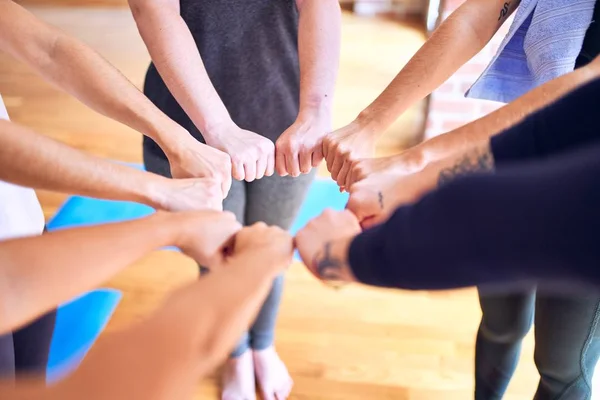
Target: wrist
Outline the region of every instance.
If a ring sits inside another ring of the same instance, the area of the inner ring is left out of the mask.
[[[382,126],[376,118],[372,114],[367,108],[361,112],[351,124],[355,126],[357,130],[370,137],[376,140],[387,128],[387,126]]]
[[[209,120],[205,120],[198,124],[196,124],[199,128],[203,137],[208,145],[209,144],[233,129],[237,129],[238,127],[234,121],[228,115],[221,118],[216,118]]]
[[[335,282],[355,282],[356,279],[348,263],[348,256],[349,248],[354,236],[348,236],[348,237],[332,240],[324,244],[320,251],[315,256],[313,268],[321,279],[335,284]]]

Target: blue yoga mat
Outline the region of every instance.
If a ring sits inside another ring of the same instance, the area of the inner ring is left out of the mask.
[[[50,350],[49,360],[47,370],[47,380],[50,384],[60,379],[77,367],[105,327],[117,306],[122,296],[121,291],[110,289],[99,289],[83,295],[59,307],[57,314],[56,324]]]

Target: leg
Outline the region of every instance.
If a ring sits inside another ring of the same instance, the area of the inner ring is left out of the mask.
[[[230,359],[226,362],[223,373],[222,392],[222,400],[251,400],[255,399],[255,387],[254,368],[250,346],[250,337],[248,333],[244,333],[231,355]],[[228,196],[224,201],[223,208],[234,213],[239,221],[243,224],[244,220],[246,199],[246,183],[234,180]],[[144,162],[147,170],[167,177],[171,177],[168,161],[144,150]],[[208,269],[199,265],[200,276],[210,272]]]
[[[539,290],[536,302],[535,333],[536,345],[535,360],[541,379],[535,396],[535,400],[562,400],[572,399],[583,400],[591,398],[591,378],[600,353],[600,333],[598,329],[600,298],[600,292],[581,293],[577,295],[550,293]]]
[[[10,380],[14,379],[15,375],[15,363],[14,350],[13,333],[8,333],[0,336],[0,380]]]
[[[520,293],[502,294],[485,294],[480,290],[479,295],[482,312],[482,320],[477,334],[475,362],[475,400],[489,400],[502,398],[516,367],[519,358],[522,340],[529,330],[533,319],[535,293],[534,289]]]
[[[274,336],[277,314],[282,293],[283,283],[283,275],[275,280],[271,291],[251,328],[250,334],[253,351],[256,374],[261,390],[262,396],[266,400],[287,398],[291,389],[292,381],[285,366],[274,349]],[[248,185],[246,213],[246,222],[250,224],[260,221],[286,229],[291,226],[302,203],[315,174],[315,170],[310,174],[295,178],[274,176],[261,179]]]
[[[49,353],[55,325],[56,317],[56,310],[53,310],[40,318],[29,325],[22,328],[13,334],[14,343],[15,365],[15,369],[18,376],[26,374],[34,374],[38,377],[45,377],[49,357]]]

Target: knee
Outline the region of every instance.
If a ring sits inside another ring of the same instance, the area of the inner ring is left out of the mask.
[[[512,343],[521,341],[526,336],[530,329],[532,323],[531,318],[518,318],[516,315],[514,319],[501,321],[492,321],[483,317],[480,327],[480,334],[486,339],[496,343]]]

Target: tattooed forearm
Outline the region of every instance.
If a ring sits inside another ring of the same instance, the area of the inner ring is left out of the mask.
[[[489,142],[484,146],[478,148],[467,153],[451,166],[440,171],[438,178],[438,186],[445,184],[459,177],[478,172],[488,172],[494,170],[494,160],[489,143]]]
[[[506,17],[509,11],[509,8],[511,3],[509,2],[505,2],[502,9],[500,10],[500,14],[498,20],[499,21]]]
[[[323,251],[315,256],[314,264],[314,268],[319,278],[336,286],[347,280],[347,273],[344,272],[348,268],[346,263],[332,255],[332,249],[331,251],[332,243],[327,241],[324,246]]]
[[[380,190],[378,193],[378,199],[379,205],[382,211],[384,209],[384,205],[383,194]]]

